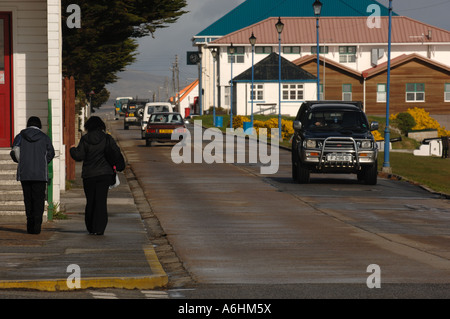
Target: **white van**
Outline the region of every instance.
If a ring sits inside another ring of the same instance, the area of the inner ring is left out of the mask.
[[[161,112],[173,112],[173,107],[171,103],[165,102],[148,102],[150,103],[146,103],[143,114],[141,122],[141,138],[145,140],[145,132],[148,121],[149,118],[152,113]]]

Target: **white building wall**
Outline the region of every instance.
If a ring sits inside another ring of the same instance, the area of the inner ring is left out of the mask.
[[[445,65],[450,65],[450,44],[439,44],[425,45],[420,42],[413,44],[392,44],[391,60],[404,54],[409,54],[416,53]],[[378,60],[378,64],[387,62],[388,48],[386,44],[341,44],[348,46],[354,45],[357,46],[357,60],[353,63],[341,63],[342,65],[359,72],[364,71],[373,67],[371,60],[371,52],[373,48],[384,49],[384,55]],[[220,86],[220,93],[216,87],[216,94],[220,100],[215,103],[225,108],[229,108],[229,104],[225,104],[225,88],[230,86],[231,74],[231,65],[228,61],[227,47],[219,47],[219,56],[216,68],[217,85]],[[213,64],[210,49],[203,47],[203,53],[204,61],[202,71],[204,95],[203,98],[203,105],[207,107],[213,104]],[[232,76],[235,77],[252,66],[252,61],[251,46],[245,45],[244,63],[233,63]],[[290,61],[306,56],[311,55],[311,48],[315,44],[301,44],[300,54],[282,54],[282,57]],[[328,45],[329,49],[328,54],[321,55],[339,64],[339,48],[340,44]],[[309,87],[307,94],[307,99],[316,100],[316,85]],[[254,64],[256,64],[269,55],[267,54],[254,54]],[[240,101],[246,97],[241,96],[244,90],[237,90],[237,96],[234,100]],[[278,53],[278,45],[272,45],[272,51]],[[245,110],[240,106],[237,111]],[[293,113],[289,111],[285,114]],[[294,109],[293,105],[290,109]],[[278,99],[278,92],[276,96]]]
[[[263,110],[275,106],[275,114],[279,114],[279,84],[274,82],[272,83],[263,83],[264,87],[264,95],[262,100],[253,100],[253,113],[269,115],[270,114],[267,110],[265,113],[259,113]],[[316,100],[316,83],[310,82],[303,83],[301,82],[290,82],[282,84],[304,84],[304,99],[300,101],[281,100],[281,115],[297,116],[296,115],[302,103],[308,100]],[[237,96],[236,101],[237,115],[244,115],[250,117],[252,113],[252,105],[250,97],[251,95],[251,83],[241,82],[243,83],[236,83],[236,94]],[[261,84],[261,82],[258,82],[254,85]],[[283,90],[283,86],[281,86],[281,90]]]
[[[53,182],[53,199],[56,204],[60,201],[60,191],[65,189],[65,146],[63,143],[63,119],[62,96],[62,47],[61,4],[60,0],[47,0],[48,8],[47,15],[48,67],[48,98],[51,102],[52,108],[52,119],[53,143],[55,150],[56,156],[53,162],[54,177]]]
[[[0,0],[0,10],[6,12],[12,12],[12,29],[13,71],[14,135],[18,134],[26,125],[27,119],[31,116],[37,116],[41,118],[44,133],[48,131],[48,99],[52,99],[53,144],[56,152],[56,157],[53,162],[54,166],[54,202],[59,202],[60,196],[60,190],[65,188],[65,173],[64,154],[62,142],[62,106],[61,39],[61,9],[59,0],[24,0],[4,1]]]

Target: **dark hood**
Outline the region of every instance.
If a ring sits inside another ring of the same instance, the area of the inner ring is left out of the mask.
[[[95,130],[88,133],[84,136],[85,140],[88,144],[95,145],[99,144],[105,139],[106,135],[103,131],[99,130]]]
[[[41,130],[35,127],[29,127],[21,131],[21,136],[29,142],[34,143],[32,142],[36,142],[43,138],[45,135]]]
[[[338,131],[332,130],[325,131],[319,130],[315,130],[313,131],[308,131],[304,133],[305,138],[315,138],[324,139],[330,137],[351,137],[357,139],[371,139],[372,137],[371,133],[369,131],[357,132],[353,132],[349,130],[342,130]]]

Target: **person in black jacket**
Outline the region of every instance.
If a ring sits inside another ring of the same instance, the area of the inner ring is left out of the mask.
[[[45,204],[45,193],[47,182],[49,181],[48,172],[48,165],[55,156],[55,152],[51,140],[45,133],[41,131],[42,126],[40,118],[33,116],[27,120],[27,128],[23,130],[15,138],[13,144],[13,149],[11,156],[15,162],[18,162],[17,173],[17,180],[21,182],[23,192],[25,208],[27,220],[27,232],[31,234],[40,234]],[[20,153],[13,151],[20,147]]]
[[[83,161],[82,172],[83,186],[86,198],[85,217],[85,224],[87,229],[90,234],[99,235],[103,235],[108,222],[107,203],[108,190],[114,179],[114,170],[105,157],[105,152],[107,145],[107,136],[105,123],[98,116],[92,116],[86,122],[84,126],[87,132],[81,139],[77,147],[73,146],[70,149],[70,155],[76,161]],[[111,147],[121,152],[111,136]]]

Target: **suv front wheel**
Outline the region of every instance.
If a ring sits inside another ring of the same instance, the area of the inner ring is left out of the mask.
[[[358,174],[358,180],[363,180],[366,185],[376,185],[377,183],[378,169],[377,161],[375,161],[374,165],[365,168],[359,173]]]

